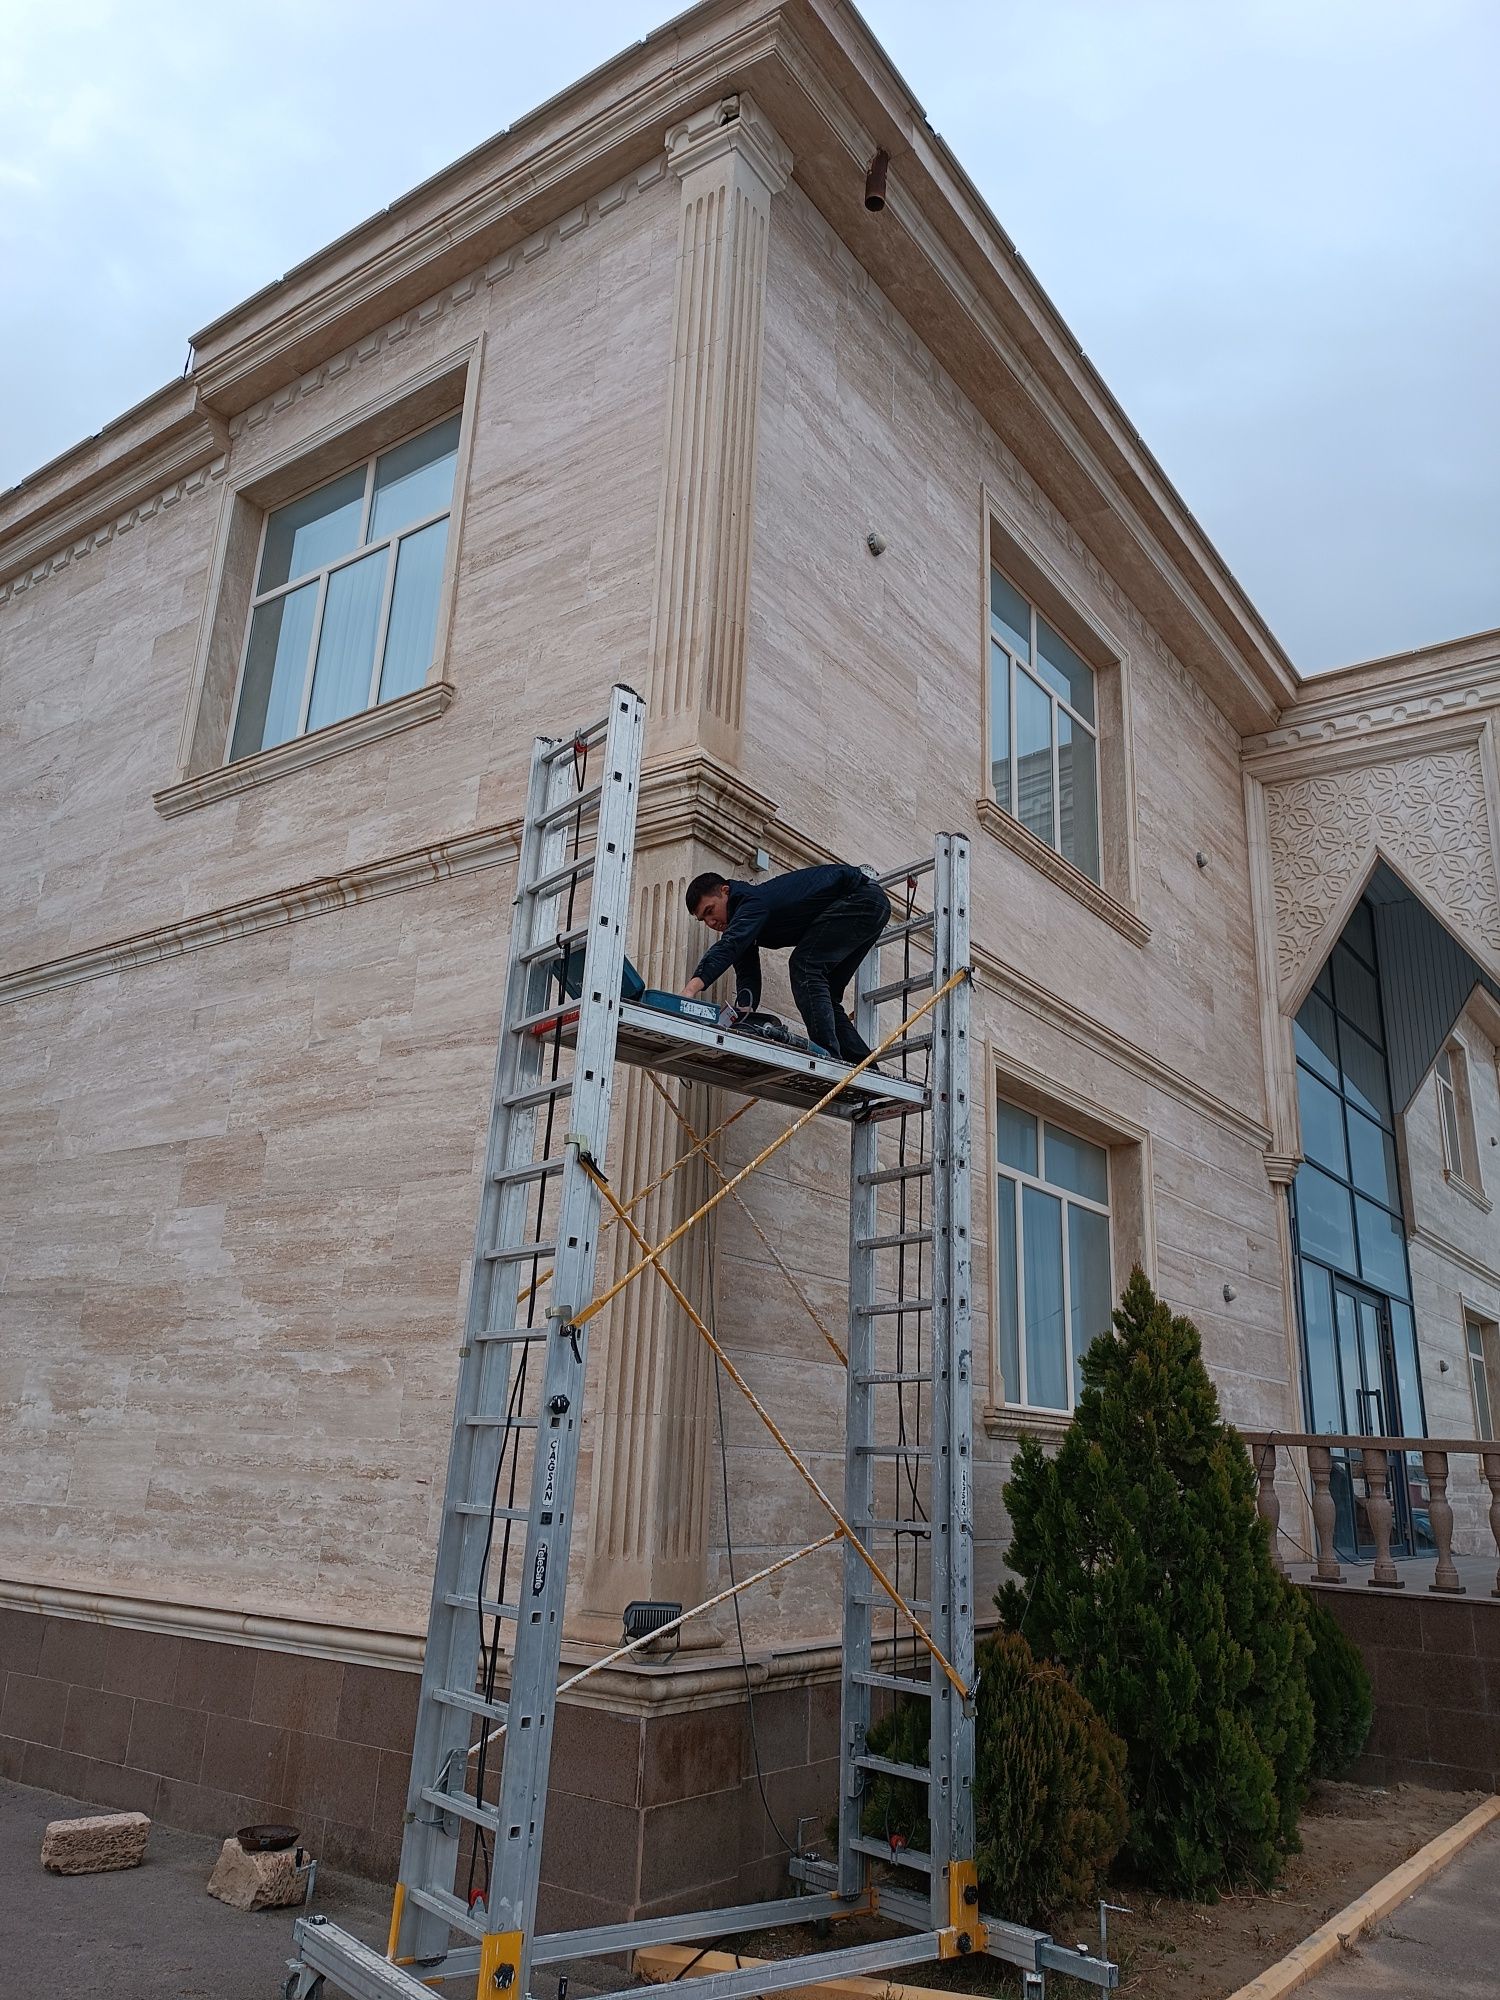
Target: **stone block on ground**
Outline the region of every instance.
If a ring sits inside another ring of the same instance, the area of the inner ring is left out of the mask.
[[[143,1858],[152,1821],[143,1813],[135,1811],[52,1821],[45,1829],[41,1852],[42,1865],[52,1872],[71,1875],[124,1869],[139,1865]]]
[[[230,1906],[247,1912],[300,1905],[305,1899],[313,1861],[302,1848],[288,1848],[272,1852],[246,1851],[236,1837],[226,1839],[207,1886],[208,1893]]]

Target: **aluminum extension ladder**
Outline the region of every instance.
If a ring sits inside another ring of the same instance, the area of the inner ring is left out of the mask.
[[[792,1859],[802,1892],[773,1902],[537,1937],[536,1913],[587,1355],[587,1326],[573,1323],[592,1301],[602,1196],[592,1169],[606,1158],[644,737],[644,703],[630,688],[613,688],[606,717],[578,734],[537,741],[531,765],[478,1224],[437,1554],[399,1877],[385,1955],[317,1916],[299,1920],[285,2000],[318,2000],[326,1985],[359,2000],[418,2000],[435,1990],[529,1998],[534,1968],[641,1946],[877,1909],[910,1934],[694,1981],[701,2000],[735,2000],[840,1974],[881,1970],[976,1947],[1038,1972],[1062,1967],[1103,1987],[1115,1984],[1114,1968],[980,1913],[974,1867],[972,1678],[974,1661],[968,982],[961,980],[881,1059],[904,1083],[839,1105],[851,1128],[850,1301],[844,1510],[849,1530],[894,1578],[937,1649],[876,1625],[885,1597],[846,1542],[840,1823],[837,1860]],[[858,975],[856,1023],[870,1044],[968,964],[968,846],[945,834],[934,857],[882,879],[904,907]],[[864,1793],[883,1774],[926,1788],[926,1845],[899,1847],[866,1831]],[[896,1697],[926,1703],[932,1723],[928,1765],[874,1756],[866,1746],[873,1710]],[[702,1030],[684,1028],[678,1062],[701,1059]],[[672,1057],[621,1053],[672,1074]],[[916,910],[917,887],[930,876],[930,910]]]

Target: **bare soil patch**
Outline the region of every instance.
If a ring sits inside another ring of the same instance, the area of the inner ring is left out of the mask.
[[[1122,1884],[1111,1899],[1128,1906],[1131,1915],[1111,1917],[1110,1946],[1121,1969],[1120,1991],[1136,2000],[1224,2000],[1481,1801],[1484,1794],[1443,1792],[1408,1785],[1385,1789],[1321,1782],[1313,1788],[1301,1822],[1302,1851],[1289,1859],[1274,1890],[1226,1894],[1213,1906],[1151,1895]],[[891,1981],[998,1997],[1019,1993],[1019,1976],[988,1958],[971,1958],[893,1972]],[[880,1934],[878,1927],[847,1924],[821,1936],[810,1928],[765,1930],[722,1943],[750,1957],[779,1958],[846,1945]],[[1098,1947],[1097,1911],[1084,1909],[1054,1926],[1058,1941]],[[1082,1994],[1098,1990],[1054,1975],[1048,1978],[1048,1992]]]

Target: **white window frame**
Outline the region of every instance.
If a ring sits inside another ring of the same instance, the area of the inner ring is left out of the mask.
[[[1046,1112],[1004,1096],[997,1092],[997,1125],[1000,1104],[1037,1120],[1038,1172],[1031,1175],[1001,1160],[995,1147],[994,1240],[992,1263],[995,1288],[994,1341],[996,1377],[1001,1383],[1003,1408],[1056,1417],[1069,1416],[1076,1407],[1071,1291],[1070,1206],[1075,1205],[1105,1218],[1109,1261],[1106,1291],[1114,1297],[1113,1197],[1114,1179],[1111,1148]],[[1062,1203],[1062,1330],[1065,1353],[1064,1379],[1068,1401],[1064,1407],[1028,1402],[1026,1394],[1026,1286],[1021,1189],[1032,1187]],[[1016,1184],[1017,1365],[1021,1380],[1013,1386],[1004,1379],[999,1330],[1000,1245],[998,1183],[1005,1178]],[[1046,1127],[1050,1123],[1069,1136],[1104,1152],[1106,1163],[1106,1200],[1102,1204],[1043,1178],[1045,1170]]]
[[[995,629],[993,615],[987,611],[988,647],[998,646],[1010,662],[1007,690],[1008,712],[1008,746],[1011,806],[1004,806],[995,793],[993,777],[993,710],[986,704],[990,740],[985,747],[985,767],[990,797],[995,805],[1035,838],[1042,838],[1020,815],[1016,711],[1017,673],[1022,673],[1052,702],[1051,739],[1051,800],[1052,838],[1044,843],[1071,867],[1078,866],[1061,852],[1061,829],[1059,735],[1055,710],[1060,709],[1092,740],[1094,759],[1094,826],[1098,874],[1077,870],[1097,886],[1102,885],[1104,847],[1098,715],[1100,706],[1098,669],[1078,654],[1093,679],[1095,719],[1091,724],[1038,673],[1034,664],[1038,657],[1037,628],[1041,615],[1031,594],[1016,583],[1003,565],[991,559],[990,566],[1027,606],[1030,615],[1029,640],[1032,662],[1022,661]],[[986,664],[993,685],[992,656],[987,647]],[[988,582],[986,578],[986,603],[988,608]]]
[[[1469,1192],[1481,1193],[1477,1162],[1477,1147],[1473,1123],[1466,1054],[1461,1042],[1450,1041],[1438,1055],[1434,1067],[1438,1105],[1438,1120],[1445,1174]]]
[[[1465,1347],[1474,1412],[1476,1437],[1485,1442],[1495,1442],[1496,1393],[1500,1390],[1500,1379],[1494,1379],[1490,1365],[1490,1352],[1496,1345],[1495,1323],[1486,1321],[1477,1314],[1466,1309],[1464,1313]],[[1488,1426],[1482,1421],[1479,1388],[1481,1376],[1484,1384],[1484,1409],[1488,1414]]]
[[[387,566],[374,648],[370,686],[361,713],[378,706],[400,542],[441,521],[448,521],[451,538],[457,484],[464,457],[462,422],[448,504],[373,541],[364,541],[372,517],[376,463],[395,449],[464,413],[458,407],[443,416],[426,419],[373,453],[364,461],[365,481],[360,522],[361,540],[352,550],[313,570],[257,595],[252,588],[241,647],[238,677],[224,745],[225,766],[259,754],[261,746],[233,758],[233,746],[244,688],[255,615],[260,608],[315,583],[317,593],[296,731],[283,741],[293,743],[309,733],[307,727],[330,577],[337,571],[362,561],[383,547],[393,550]],[[357,459],[341,472],[323,475],[263,513],[252,576],[259,578],[272,516],[357,469]],[[448,548],[445,542],[445,578]]]

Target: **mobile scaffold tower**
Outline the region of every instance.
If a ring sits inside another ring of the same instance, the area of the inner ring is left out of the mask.
[[[607,714],[588,728],[535,743],[521,840],[507,979],[398,1879],[385,1956],[319,1916],[299,1920],[284,2000],[320,2000],[327,1985],[358,2000],[421,2000],[435,1990],[529,2000],[538,1967],[755,1927],[879,1914],[896,1936],[692,1981],[695,2000],[737,2000],[833,1977],[985,1951],[1025,1968],[1036,1991],[1050,1969],[1112,1988],[1113,1964],[981,1912],[975,1862],[968,851],[964,838],[941,834],[933,857],[884,876],[895,918],[859,973],[855,1022],[875,1053],[855,1067],[622,998],[645,705],[629,687],[614,687]],[[714,1605],[823,1548],[843,1552],[841,1795],[836,1859],[794,1858],[795,1894],[770,1902],[539,1936],[536,1918],[552,1731],[559,1697],[591,1674],[661,1637],[662,1626],[558,1682],[590,1325],[629,1284],[663,1282],[827,1515],[827,1533],[711,1598]],[[817,1116],[844,1119],[851,1134],[848,1344],[800,1297],[847,1372],[845,1478],[838,1500],[826,1492],[667,1268],[665,1254]],[[695,1214],[653,1245],[632,1216],[650,1188],[622,1200],[603,1174],[617,1064],[743,1092],[744,1101],[651,1185],[702,1155],[718,1185]],[[862,1795],[872,1773],[907,1780],[925,1789],[930,1830],[924,1849],[868,1833]],[[907,1699],[930,1705],[929,1764],[882,1759],[866,1747],[874,1707]],[[796,1107],[794,1120],[737,1173],[725,1175],[710,1148],[759,1099]],[[596,1249],[608,1228],[625,1230],[636,1253],[617,1280],[596,1292]]]

